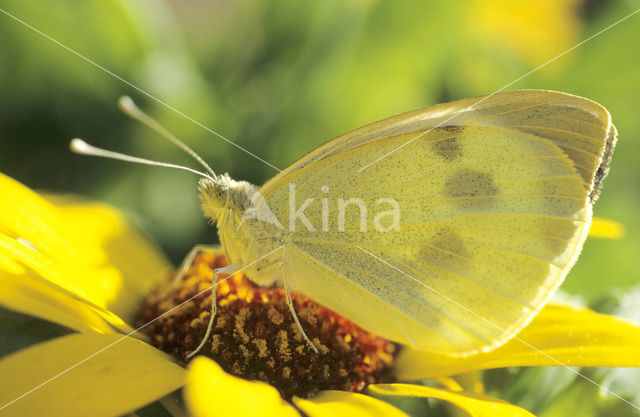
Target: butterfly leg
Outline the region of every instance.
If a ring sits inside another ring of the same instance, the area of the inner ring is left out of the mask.
[[[169,294],[176,286],[182,279],[188,270],[191,266],[196,255],[201,252],[209,253],[216,249],[218,246],[214,245],[210,245],[198,244],[193,247],[187,255],[183,261],[171,284],[165,291],[165,295]]]
[[[207,341],[210,337],[217,310],[217,304],[216,287],[218,283],[217,279],[219,274],[223,273],[232,275],[233,273],[238,271],[240,266],[238,263],[215,269],[212,281],[211,292],[211,313],[205,335],[196,349],[187,355],[186,359],[189,360],[199,352],[204,346]]]
[[[303,337],[307,343],[317,355],[318,351],[319,353],[318,349],[312,341],[308,337],[300,323],[293,304],[290,293],[290,290],[286,276],[286,274],[283,274],[283,284],[286,296],[287,304],[292,314],[294,320],[297,326]]]

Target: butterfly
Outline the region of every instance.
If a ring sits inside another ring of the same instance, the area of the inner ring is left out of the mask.
[[[200,202],[205,215],[217,225],[219,238],[231,266],[220,273],[242,270],[258,285],[283,285],[297,323],[289,293],[297,290],[374,334],[418,349],[453,355],[467,355],[496,348],[517,334],[538,313],[565,278],[580,253],[590,227],[592,209],[608,171],[617,133],[607,109],[590,100],[565,93],[542,90],[517,90],[436,105],[375,122],[334,139],[305,155],[260,187],[213,173],[210,167],[199,183]]]

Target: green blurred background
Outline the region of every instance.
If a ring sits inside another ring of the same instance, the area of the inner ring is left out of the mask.
[[[471,0],[452,2],[357,0],[336,0],[102,1],[34,1],[2,0],[1,8],[281,169],[333,137],[371,121],[438,102],[492,93],[640,7],[640,1],[547,0],[539,1]],[[118,112],[116,99],[125,93],[198,152],[217,171],[261,185],[277,171],[0,12],[0,170],[35,189],[78,194],[116,205],[159,244],[176,264],[194,244],[216,242],[215,229],[207,225],[197,205],[196,176],[178,171],[78,156],[68,152],[68,139],[80,136],[95,145],[143,157],[194,166],[193,161],[152,132]],[[628,315],[640,314],[619,310],[639,282],[638,253],[640,246],[640,48],[640,12],[509,87],[560,90],[594,99],[609,108],[620,135],[610,174],[594,214],[621,222],[628,231],[622,240],[590,240],[562,289],[595,306]],[[546,392],[518,400],[517,386],[511,398],[544,415],[562,415],[564,396]],[[593,389],[567,377],[567,392]],[[640,293],[634,300],[625,303],[640,306]],[[502,374],[496,389],[510,379]],[[531,376],[544,391],[541,376]]]

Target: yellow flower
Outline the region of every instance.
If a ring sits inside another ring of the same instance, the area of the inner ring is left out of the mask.
[[[580,0],[539,0],[535,1],[519,0],[471,0],[466,9],[467,24],[476,38],[519,56],[532,65],[536,66],[565,51],[575,44],[579,33],[582,28],[582,23],[578,12]]]
[[[326,389],[309,398],[299,395],[286,402],[275,387],[265,382],[250,381],[228,374],[213,360],[199,355],[184,368],[177,360],[146,343],[165,339],[152,329],[166,329],[167,321],[150,326],[149,339],[134,332],[131,327],[146,297],[148,307],[158,284],[167,276],[169,268],[157,250],[129,228],[119,214],[104,205],[83,203],[64,198],[48,201],[7,177],[0,175],[0,306],[61,325],[76,332],[19,350],[0,359],[0,414],[11,416],[116,416],[129,413],[159,399],[169,412],[181,413],[179,403],[167,400],[172,392],[181,388],[188,413],[195,416],[299,416],[301,411],[307,416],[405,416],[403,412],[377,397],[404,396],[440,399],[475,416],[527,416],[532,414],[523,409],[480,393],[481,385],[472,372],[490,368],[514,366],[640,366],[640,328],[633,324],[588,310],[556,305],[546,307],[518,337],[492,352],[457,359],[404,348],[397,357],[393,370],[399,382],[369,384],[362,393]],[[463,392],[454,376],[465,372],[476,392]],[[408,383],[431,377],[441,388]],[[384,348],[366,360],[387,361]],[[195,312],[193,327],[197,328],[206,317]],[[196,266],[196,276],[210,270],[201,264]],[[344,334],[342,341],[349,342],[351,336]],[[258,294],[266,299],[272,295]]]

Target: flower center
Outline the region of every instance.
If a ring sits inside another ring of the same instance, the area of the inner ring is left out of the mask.
[[[308,397],[321,390],[336,389],[360,393],[368,384],[393,381],[391,366],[397,349],[393,343],[365,331],[346,319],[312,301],[308,297],[293,293],[292,298],[295,310],[302,326],[319,351],[315,353],[305,341],[291,314],[282,288],[266,288],[257,286],[240,274],[233,277],[220,276],[217,288],[217,311],[211,336],[199,353],[213,359],[228,373],[242,378],[267,382],[277,388],[286,400],[293,396]],[[197,347],[205,333],[211,314],[211,293],[206,292],[158,319],[144,328],[153,345],[184,362],[187,355]],[[179,283],[167,282],[147,297],[138,319],[139,326],[147,323],[209,288],[212,281],[213,269],[226,265],[225,257],[221,254],[199,253]]]

